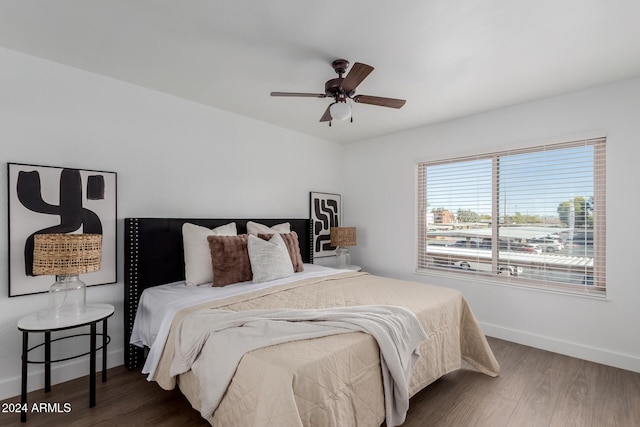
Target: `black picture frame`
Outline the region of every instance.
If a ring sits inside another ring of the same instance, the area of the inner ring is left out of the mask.
[[[339,227],[342,221],[341,214],[341,195],[333,193],[310,192],[310,214],[313,251],[313,257],[316,258],[335,256],[335,247],[330,245],[330,227]]]
[[[26,295],[46,292],[55,280],[54,276],[34,276],[30,274],[33,253],[32,236],[37,233],[94,233],[103,234],[101,270],[81,275],[81,279],[89,286],[115,283],[117,279],[117,173],[106,171],[14,163],[8,163],[8,277],[9,297]]]

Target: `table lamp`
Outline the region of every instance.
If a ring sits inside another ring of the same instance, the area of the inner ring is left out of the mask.
[[[350,256],[347,246],[356,246],[356,227],[330,227],[330,237],[331,245],[336,247],[337,260],[336,260],[338,268],[348,268],[351,264]]]
[[[67,317],[77,317],[85,311],[86,297],[86,284],[79,279],[79,274],[100,271],[102,235],[98,234],[36,234],[34,238],[33,275],[56,275],[56,282],[49,288],[49,315],[54,318]]]

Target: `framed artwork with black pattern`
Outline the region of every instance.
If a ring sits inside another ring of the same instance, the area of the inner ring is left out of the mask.
[[[341,222],[341,196],[338,194],[315,192],[310,192],[310,214],[312,233],[313,257],[326,257],[335,255],[335,247],[331,246],[330,241],[330,228],[340,226]]]
[[[117,204],[117,177],[115,172],[111,172],[60,167],[12,163],[8,163],[8,235],[9,297],[46,292],[56,277],[33,275],[33,257],[34,235],[39,234],[66,233],[89,233],[102,235],[102,258],[100,271],[82,274],[81,278],[88,286],[115,283],[117,279],[117,246],[116,242]]]

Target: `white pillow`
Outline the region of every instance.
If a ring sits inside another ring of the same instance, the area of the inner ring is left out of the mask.
[[[233,236],[237,235],[236,223],[234,222],[212,229],[189,223],[184,223],[182,229],[184,251],[185,273],[185,281],[187,286],[194,286],[213,282],[213,273],[211,259],[211,254],[207,236],[212,235],[229,236]]]
[[[246,223],[247,229],[247,233],[256,235],[261,233],[265,234],[286,233],[291,232],[290,227],[290,223],[286,222],[286,223],[279,224],[269,227],[259,223],[250,221]]]
[[[293,275],[294,271],[290,256],[284,241],[279,234],[275,234],[270,240],[266,241],[253,235],[248,235],[247,247],[253,276],[252,283],[258,283],[273,280]]]

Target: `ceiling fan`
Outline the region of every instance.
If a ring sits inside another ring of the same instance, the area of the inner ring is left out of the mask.
[[[320,98],[331,97],[335,101],[329,105],[320,119],[320,122],[328,122],[331,127],[331,120],[345,120],[350,119],[353,121],[351,114],[351,107],[347,100],[353,100],[353,102],[399,109],[404,105],[406,101],[402,99],[398,99],[365,95],[356,95],[355,90],[360,83],[375,69],[372,66],[358,62],[354,63],[346,77],[343,77],[349,65],[349,61],[342,59],[338,59],[332,62],[332,66],[339,77],[328,80],[325,84],[325,93],[271,92],[271,96],[292,97],[309,97]]]

